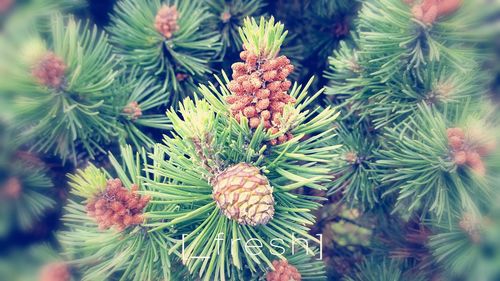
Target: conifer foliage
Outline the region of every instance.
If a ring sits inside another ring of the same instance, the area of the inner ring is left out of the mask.
[[[187,267],[186,274],[205,280],[249,279],[253,276],[263,276],[267,270],[281,270],[281,265],[287,265],[284,254],[272,249],[277,245],[288,253],[295,237],[317,243],[319,239],[308,234],[306,225],[314,224],[314,216],[309,212],[318,207],[320,198],[293,193],[297,189],[305,187],[322,190],[323,184],[329,182],[330,160],[337,146],[329,144],[335,130],[332,125],[338,114],[329,107],[318,113],[305,109],[320,93],[307,97],[307,87],[295,85],[287,95],[288,87],[272,94],[291,97],[275,115],[277,131],[266,130],[266,118],[262,117],[257,120],[260,124],[254,126],[245,113],[235,116],[228,101],[232,97],[243,97],[240,92],[230,90],[225,86],[231,84],[226,76],[217,79],[220,86],[212,84],[200,86],[199,93],[204,99],[186,99],[179,107],[179,114],[172,109],[167,114],[172,123],[172,137],[165,136],[163,144],[157,144],[149,159],[134,158],[128,148],[123,157],[128,166],[127,171],[135,171],[130,179],[114,159],[112,161],[121,179],[112,179],[96,168],[90,167],[71,177],[76,194],[86,198],[86,215],[83,207],[75,202],[70,204],[67,220],[75,229],[62,235],[63,242],[76,250],[90,237],[99,233],[96,227],[107,228],[114,226],[121,234],[108,228],[109,238],[123,235],[122,239],[111,243],[116,247],[122,247],[126,240],[141,239],[143,244],[129,244],[129,251],[145,253],[145,245],[160,247],[177,262],[181,262]],[[250,20],[246,21],[241,33],[248,55],[255,58],[254,63],[275,62],[285,35],[282,24],[261,19],[260,23]],[[126,255],[121,260],[113,259],[118,276],[129,278],[126,274],[138,264],[149,269],[130,279],[148,276],[168,277],[166,269]],[[312,263],[316,268],[300,272],[290,265],[290,276],[321,276],[323,270],[320,263]],[[295,136],[274,145],[270,141],[288,133]],[[313,248],[307,245],[297,246],[306,249],[306,258],[314,259]],[[93,250],[98,257],[112,253],[96,246]],[[90,280],[99,270],[88,270],[85,280]],[[256,252],[248,252],[248,243],[254,242],[257,248]],[[258,96],[260,86],[244,94]],[[140,187],[146,189],[144,197],[135,194]],[[78,223],[79,219],[96,222],[92,225]],[[304,134],[319,134],[304,140]],[[123,187],[122,183],[130,187],[130,191]],[[121,272],[122,266],[130,269]]]
[[[481,218],[485,216],[493,218],[492,200],[496,185],[494,177],[499,171],[494,148],[499,135],[493,133],[497,118],[485,101],[485,87],[478,48],[471,33],[478,25],[478,15],[474,12],[473,1],[426,1],[374,0],[363,3],[357,23],[357,29],[352,42],[344,42],[330,59],[330,68],[325,74],[330,81],[326,91],[329,103],[338,104],[344,114],[340,125],[339,142],[345,145],[330,193],[339,194],[350,204],[366,211],[365,215],[379,222],[386,220],[379,213],[386,213],[396,225],[419,217],[418,229],[428,229],[420,235],[395,230],[396,236],[385,229],[387,224],[375,229],[375,237],[383,241],[393,241],[401,235],[400,249],[387,250],[389,243],[373,244],[373,253],[349,280],[378,280],[379,276],[386,276],[384,280],[429,280],[442,277],[446,280],[474,276],[470,270],[482,256],[477,245],[485,241],[488,230]]]
[[[159,280],[226,281],[290,281],[313,280],[378,281],[434,280],[497,281],[500,275],[500,191],[499,117],[497,105],[489,100],[491,50],[486,38],[493,38],[492,20],[498,4],[482,10],[478,0],[127,0],[0,0],[0,278],[47,281],[155,281]],[[51,245],[35,245],[41,240]]]
[[[126,65],[140,67],[140,73],[144,72],[157,79],[163,85],[162,89],[170,91],[167,98],[171,105],[176,106],[183,97],[191,94],[197,84],[207,78],[211,71],[209,62],[218,54],[221,46],[218,34],[207,23],[211,15],[207,12],[206,7],[199,1],[168,1],[162,2],[158,0],[150,1],[142,0],[138,1],[124,0],[118,2],[111,17],[111,25],[108,29],[111,35],[111,41],[114,45],[116,52],[122,56]]]

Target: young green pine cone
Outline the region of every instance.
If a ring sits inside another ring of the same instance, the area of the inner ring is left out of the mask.
[[[291,265],[285,260],[276,260],[272,262],[274,269],[273,271],[269,271],[266,275],[266,280],[269,281],[301,281],[301,275],[298,271],[297,268]]]
[[[66,66],[62,58],[51,52],[45,54],[34,67],[32,71],[32,74],[35,78],[39,84],[44,85],[48,87],[55,88],[59,88],[64,81],[64,77]]]
[[[52,263],[45,266],[42,269],[39,276],[39,281],[69,281],[71,277],[70,271],[67,265],[67,264],[60,262],[55,262],[57,263]]]
[[[213,179],[213,197],[222,213],[230,219],[235,220],[240,224],[254,226],[267,223],[274,216],[274,199],[272,195],[273,189],[270,185],[268,179],[260,173],[259,169],[246,163],[239,163],[228,168]]]
[[[175,6],[169,6],[164,5],[160,9],[157,14],[155,20],[155,27],[159,33],[161,33],[165,38],[170,39],[173,35],[179,28],[177,21],[179,19],[179,15],[177,10]]]

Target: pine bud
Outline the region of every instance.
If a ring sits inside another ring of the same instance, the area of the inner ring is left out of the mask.
[[[413,6],[412,9],[412,13],[415,18],[431,26],[439,17],[444,16],[451,14],[460,8],[461,4],[461,0],[425,0],[420,3],[416,3],[415,1],[405,1],[406,3]]]
[[[256,97],[260,99],[265,99],[269,97],[271,92],[269,91],[271,90],[265,89],[260,89],[258,92],[257,90]]]
[[[458,151],[454,153],[454,162],[458,165],[462,165],[466,163],[467,161],[467,155],[465,151]]]
[[[249,106],[245,108],[243,112],[244,114],[247,118],[251,118],[255,116],[257,113],[257,112],[254,106]]]
[[[240,224],[253,226],[265,224],[274,216],[274,199],[272,195],[273,190],[267,178],[261,174],[259,169],[246,163],[239,163],[228,168],[214,178],[213,182],[213,197],[217,205],[224,215],[230,219],[235,220]]]
[[[250,128],[254,129],[258,127],[260,124],[260,119],[256,117],[251,117],[253,118],[250,118],[249,124]]]
[[[188,74],[184,73],[176,73],[176,75],[175,76],[177,81],[181,82],[185,80],[189,77]]]
[[[479,219],[475,216],[473,214],[467,213],[463,215],[463,216],[459,223],[460,228],[465,232],[467,233],[471,240],[475,243],[479,243],[481,238],[480,232],[481,228],[481,223]]]
[[[150,199],[148,196],[142,196],[137,194],[138,186],[134,184],[130,190],[126,189],[122,184],[121,180],[117,179],[112,179],[107,181],[107,185],[105,191],[89,201],[86,206],[87,214],[95,219],[101,229],[107,229],[113,226],[117,228],[118,231],[122,231],[129,226],[142,224],[144,220],[143,211]]]
[[[0,0],[0,13],[4,13],[8,11],[12,6],[14,2],[14,0]]]
[[[421,19],[424,23],[429,24],[430,24],[434,23],[438,16],[438,8],[436,5],[432,5],[429,9],[425,11],[422,18]]]
[[[43,267],[39,275],[39,281],[69,281],[71,278],[71,274],[67,264],[60,262],[56,262],[58,263],[52,263],[47,265]]]
[[[448,129],[447,130],[447,135],[449,138],[453,136],[457,136],[461,138],[465,138],[465,134],[463,130],[460,128],[450,128]]]
[[[285,260],[276,260],[272,262],[274,269],[275,270],[269,271],[266,275],[266,281],[301,281],[301,275],[298,271],[297,268],[291,265]]]
[[[163,5],[159,10],[156,16],[155,21],[155,27],[158,32],[162,34],[165,38],[170,39],[173,35],[179,28],[177,21],[179,18],[179,14],[175,6],[171,6]]]
[[[138,119],[138,118],[142,116],[142,111],[139,106],[138,102],[134,101],[132,102],[130,102],[123,110],[124,113],[128,115],[131,120],[134,121]]]
[[[450,136],[448,140],[449,145],[452,149],[457,150],[462,148],[464,143],[464,139],[459,137],[460,136]]]
[[[51,52],[46,53],[32,69],[32,74],[39,84],[52,88],[59,88],[62,84],[64,80],[64,76],[66,68],[64,61],[58,56]]]
[[[269,107],[270,103],[269,99],[262,99],[257,102],[256,107],[258,111],[262,111],[267,109]]]
[[[462,4],[462,1],[460,0],[439,0],[438,9],[438,13],[440,16],[452,14],[454,12],[459,9]]]
[[[260,115],[261,115],[262,119],[265,120],[269,120],[271,118],[271,114],[269,110],[263,110]]]
[[[220,17],[220,19],[221,19],[223,23],[228,23],[230,20],[232,16],[231,13],[228,12],[226,11],[222,13]]]
[[[22,190],[22,186],[20,180],[16,177],[10,177],[6,182],[0,192],[0,196],[1,198],[12,199],[17,199],[21,196]]]
[[[471,168],[471,169],[479,175],[484,176],[486,172],[486,168],[483,161],[482,161],[481,157],[478,152],[474,151],[468,151],[466,156],[467,162],[467,163]]]
[[[354,164],[358,161],[358,157],[357,153],[353,151],[350,151],[345,154],[344,158],[346,162],[352,165]]]

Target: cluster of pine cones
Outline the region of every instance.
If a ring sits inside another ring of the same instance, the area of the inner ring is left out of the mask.
[[[285,56],[281,56],[273,58],[266,58],[255,54],[249,51],[243,46],[244,50],[240,54],[241,59],[246,62],[237,62],[232,65],[233,74],[232,75],[233,80],[229,83],[228,87],[232,95],[226,98],[231,107],[232,114],[239,122],[242,115],[248,118],[250,128],[257,128],[262,121],[264,127],[274,134],[280,131],[281,120],[284,106],[289,103],[294,103],[295,99],[286,93],[291,88],[291,82],[286,78],[293,72],[294,68],[289,59]],[[271,144],[275,144],[282,143],[292,138],[291,133],[286,133],[277,139],[271,140]]]
[[[61,86],[64,81],[64,77],[66,68],[64,61],[58,56],[52,52],[47,52],[32,69],[32,74],[35,78],[39,84],[44,85],[48,87],[57,89]]]
[[[118,231],[122,231],[129,226],[142,224],[144,220],[143,214],[143,210],[149,202],[150,197],[137,194],[138,186],[134,184],[130,190],[124,188],[120,179],[112,179],[107,181],[107,186],[104,192],[88,202],[86,207],[88,215],[96,219],[100,229],[108,229],[115,226]]]

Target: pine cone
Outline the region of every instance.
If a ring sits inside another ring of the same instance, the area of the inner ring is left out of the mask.
[[[179,18],[179,14],[175,6],[171,6],[163,5],[158,12],[155,19],[155,27],[159,33],[161,33],[165,38],[170,39],[173,35],[179,28],[177,21]]]
[[[39,281],[69,281],[71,277],[70,271],[68,267],[65,263],[61,262],[56,262],[58,263],[52,263],[45,266],[42,269],[39,276]]]
[[[267,273],[266,276],[266,280],[269,281],[301,281],[301,275],[298,271],[297,268],[291,265],[285,260],[276,260],[272,262],[274,269],[274,270]]]
[[[55,88],[59,88],[62,84],[64,80],[64,76],[66,68],[66,66],[62,58],[51,52],[49,52],[42,57],[32,70],[32,74],[39,83],[48,87]]]
[[[137,195],[138,185],[133,185],[130,191],[124,187],[119,179],[111,179],[113,180],[108,180],[106,190],[101,194],[89,201],[86,208],[88,216],[95,218],[98,224],[101,229],[108,229],[114,226],[120,231],[122,231],[129,226],[142,224],[144,220],[143,214],[143,210],[149,202],[150,198],[146,196]]]
[[[272,194],[273,190],[267,178],[260,174],[259,169],[246,163],[240,163],[230,167],[215,177],[213,181],[213,197],[223,214],[230,219],[235,220],[240,224],[254,226],[267,223],[274,216],[274,200]]]

